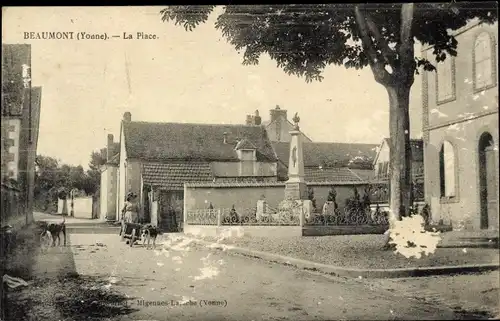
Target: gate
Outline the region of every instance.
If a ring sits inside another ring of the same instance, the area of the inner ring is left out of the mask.
[[[183,218],[182,211],[184,203],[180,204],[181,199],[178,194],[183,192],[171,191],[160,191],[158,209],[158,216],[159,226],[162,231],[167,232],[179,232],[182,230],[181,223]]]

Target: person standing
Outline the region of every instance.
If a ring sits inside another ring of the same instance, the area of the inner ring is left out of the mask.
[[[139,223],[139,206],[137,202],[137,196],[134,192],[129,192],[126,197],[126,201],[122,210],[122,226],[120,234],[123,238],[126,233],[126,223]]]
[[[126,201],[122,210],[124,221],[127,223],[138,223],[139,221],[139,206],[137,202],[137,195],[131,192],[127,194],[127,196]]]

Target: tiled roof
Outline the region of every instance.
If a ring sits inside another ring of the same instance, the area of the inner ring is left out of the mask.
[[[114,142],[111,146],[110,151],[111,151],[110,155],[115,155],[119,153],[120,151],[120,143],[118,142]]]
[[[251,150],[256,149],[256,147],[253,143],[246,139],[243,139],[239,142],[238,142],[235,148],[237,150]]]
[[[375,173],[373,169],[355,169],[351,168],[349,169],[363,180],[366,181],[371,181],[375,180]]]
[[[205,162],[191,162],[189,163],[186,162],[182,163],[144,163],[142,175],[144,184],[156,186],[162,189],[177,190],[183,190],[185,182],[213,182],[213,177],[211,171],[210,164]]]
[[[262,126],[210,124],[166,123],[135,122],[123,122],[127,157],[151,161],[169,161],[173,160],[196,161],[239,161],[234,148],[238,139],[247,139],[257,147],[257,160],[275,162],[276,158],[266,131]],[[227,138],[227,143],[224,143],[224,133]]]
[[[317,167],[321,166],[325,167],[346,167],[350,165],[350,161],[360,158],[360,160],[356,160],[354,164],[361,165],[358,163],[365,163],[370,166],[376,154],[376,149],[378,145],[373,144],[341,143],[307,142],[303,142],[303,149],[304,167]],[[290,147],[289,143],[277,142],[273,143],[278,159],[288,166],[289,156],[289,151]],[[366,162],[362,160],[366,158]]]
[[[110,164],[115,164],[115,165],[119,164],[119,153],[115,154],[107,163]]]
[[[424,157],[423,154],[423,140],[421,139],[410,139],[410,143],[412,155],[412,160],[418,162],[422,162]],[[385,142],[389,147],[390,145],[390,138],[385,138]]]
[[[315,182],[330,181],[334,182],[341,181],[361,181],[361,179],[354,173],[347,168],[323,168],[305,167],[305,178],[306,182]]]
[[[278,121],[280,120],[276,119],[273,121],[268,121],[263,123],[263,124],[266,129],[272,125],[274,123],[278,123]],[[290,130],[291,130],[296,126],[287,119],[285,119],[286,124],[289,126]],[[301,130],[299,130],[302,134],[305,139],[306,142],[312,142],[312,140]]]
[[[359,177],[360,176],[355,173],[348,168],[345,167],[341,168],[329,168],[309,167],[304,167],[305,175],[304,179],[307,183],[324,182],[359,182],[367,180]],[[286,170],[283,165],[282,170],[284,171],[280,171],[278,175],[281,181],[285,181],[288,179]]]

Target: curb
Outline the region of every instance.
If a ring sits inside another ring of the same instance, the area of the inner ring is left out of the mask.
[[[323,264],[305,260],[264,252],[222,244],[192,238],[193,241],[216,248],[236,253],[245,256],[261,259],[273,263],[277,263],[302,269],[337,276],[356,278],[394,278],[417,277],[436,275],[474,273],[488,271],[492,271],[500,269],[500,263],[454,266],[425,267],[413,268],[381,269],[352,269]]]

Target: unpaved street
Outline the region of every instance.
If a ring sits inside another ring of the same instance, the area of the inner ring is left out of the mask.
[[[283,266],[203,248],[180,240],[173,242],[166,238],[164,247],[158,245],[157,250],[147,250],[139,246],[131,248],[120,242],[118,235],[96,234],[72,234],[71,247],[74,254],[76,272],[82,275],[98,277],[106,281],[102,286],[126,295],[129,299],[126,305],[134,311],[127,315],[116,316],[116,320],[319,320],[364,319],[394,320],[401,319],[456,319],[451,309],[403,297],[393,292],[384,290],[380,287],[373,287],[358,280],[318,276]]]

